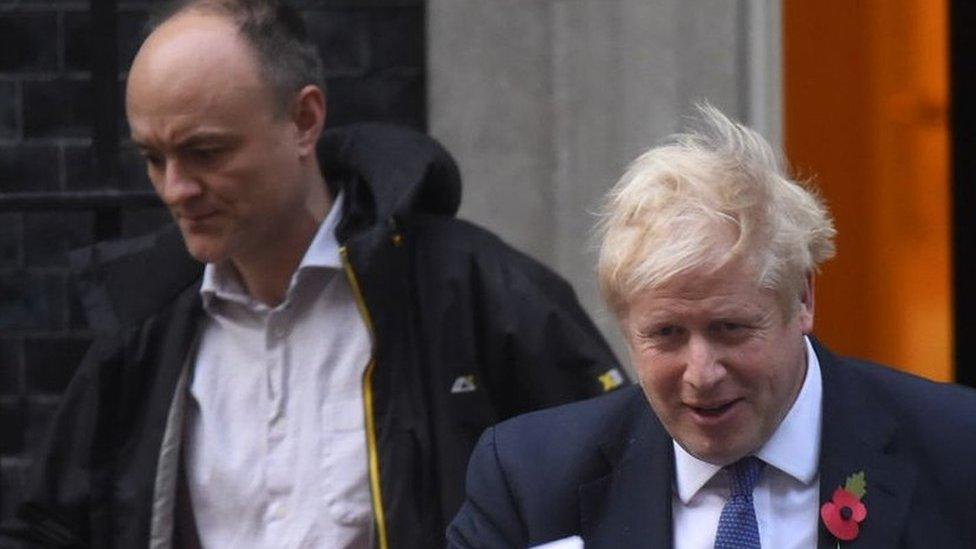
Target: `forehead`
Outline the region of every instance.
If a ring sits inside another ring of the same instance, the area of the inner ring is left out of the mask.
[[[126,109],[134,134],[142,133],[151,125],[154,131],[176,132],[175,126],[203,122],[236,124],[270,110],[272,93],[261,78],[255,57],[231,23],[218,16],[191,12],[178,15],[164,23],[149,36],[140,49],[130,70],[127,86]]]
[[[712,317],[717,316],[765,315],[778,305],[773,292],[761,287],[757,279],[749,269],[738,266],[727,266],[715,272],[692,272],[680,275],[660,286],[647,289],[636,294],[629,304],[630,315],[642,318],[679,315]]]

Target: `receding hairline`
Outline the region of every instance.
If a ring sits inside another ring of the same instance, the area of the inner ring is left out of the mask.
[[[260,79],[265,80],[261,75],[261,63],[255,47],[248,42],[241,32],[239,27],[231,17],[213,10],[198,9],[194,6],[189,6],[174,13],[154,27],[144,40],[132,64],[134,67],[147,45],[159,46],[163,40],[174,40],[181,37],[193,34],[202,35],[217,33],[225,34],[224,38],[231,37],[235,44],[237,52],[247,52],[245,57],[254,70],[254,74]],[[208,42],[208,46],[226,46],[226,41]],[[201,50],[198,54],[205,55],[214,51],[212,47]],[[179,28],[182,23],[187,28]]]
[[[186,8],[174,14],[161,23],[147,36],[133,60],[126,83],[126,93],[127,101],[134,85],[157,85],[160,78],[168,77],[174,71],[185,72],[187,77],[195,71],[207,71],[207,67],[226,66],[230,63],[240,66],[239,76],[250,79],[235,82],[238,87],[243,85],[252,86],[256,92],[267,94],[269,100],[276,105],[274,89],[264,76],[256,51],[241,34],[232,20],[220,14]]]
[[[236,30],[240,35],[240,29],[232,14],[226,10],[220,8],[219,4],[206,0],[194,0],[196,1],[170,2],[166,3],[161,10],[152,15],[146,24],[143,32],[146,37],[150,36],[160,28],[172,21],[189,14],[195,14],[215,17],[223,20]]]
[[[231,24],[236,30],[239,37],[251,50],[260,75],[277,98],[280,106],[285,110],[295,94],[310,84],[325,93],[326,87],[324,69],[320,53],[312,40],[299,10],[280,0],[171,0],[155,10],[145,27],[145,32],[151,32],[168,21],[185,13],[194,12],[219,17]]]

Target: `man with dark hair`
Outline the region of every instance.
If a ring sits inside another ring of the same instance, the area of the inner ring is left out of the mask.
[[[214,15],[227,19],[236,27],[240,37],[250,48],[256,62],[256,68],[265,84],[269,86],[282,107],[286,106],[294,94],[307,85],[314,85],[324,90],[325,86],[322,61],[316,46],[310,42],[301,15],[285,3],[262,0],[181,0],[162,4],[151,16],[146,27],[150,33],[182,11],[190,9],[197,13]]]
[[[496,421],[521,412],[601,393],[625,382],[610,352],[562,279],[481,229],[453,218],[460,199],[458,170],[444,150],[429,138],[403,129],[366,125],[322,133],[326,110],[318,60],[295,13],[274,1],[203,1],[183,3],[163,17],[140,48],[129,73],[126,106],[132,139],[146,159],[148,176],[179,228],[133,242],[99,245],[74,257],[85,266],[85,301],[98,337],[68,390],[18,513],[17,535],[47,546],[142,547],[431,547],[442,545],[445,524],[461,503],[463,468],[480,431]]]

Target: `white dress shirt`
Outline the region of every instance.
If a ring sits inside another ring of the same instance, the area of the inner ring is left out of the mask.
[[[819,516],[819,476],[818,472],[821,426],[822,381],[819,362],[808,339],[806,343],[807,370],[804,382],[795,402],[772,436],[754,455],[766,463],[753,495],[762,548],[816,548]],[[722,467],[699,460],[674,443],[676,475],[672,501],[674,549],[712,549],[720,516],[730,491],[730,479]]]
[[[371,354],[370,336],[358,311],[342,267],[334,232],[343,200],[340,193],[293,276],[284,301],[273,309],[247,296],[231,263],[206,265],[201,291],[206,312],[192,378],[186,419],[185,452],[188,487],[202,546],[209,548],[371,548],[373,537],[361,379]]]

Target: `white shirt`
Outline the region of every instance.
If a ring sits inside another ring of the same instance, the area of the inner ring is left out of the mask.
[[[762,548],[816,548],[819,516],[819,476],[818,472],[821,426],[822,381],[819,362],[808,339],[806,343],[807,371],[804,382],[795,402],[774,433],[755,455],[766,463],[759,481],[754,489],[753,495]],[[721,512],[730,491],[729,475],[719,466],[699,460],[674,443],[675,459],[675,489],[672,496],[674,549],[691,549],[712,548]]]
[[[334,234],[342,202],[341,193],[320,227],[290,283],[285,300],[273,309],[247,296],[231,263],[206,265],[201,289],[206,315],[198,348],[187,413],[185,448],[188,486],[202,545],[209,548],[367,548],[372,546],[373,531],[368,478],[362,385],[362,377],[371,353],[370,338],[344,275]]]

